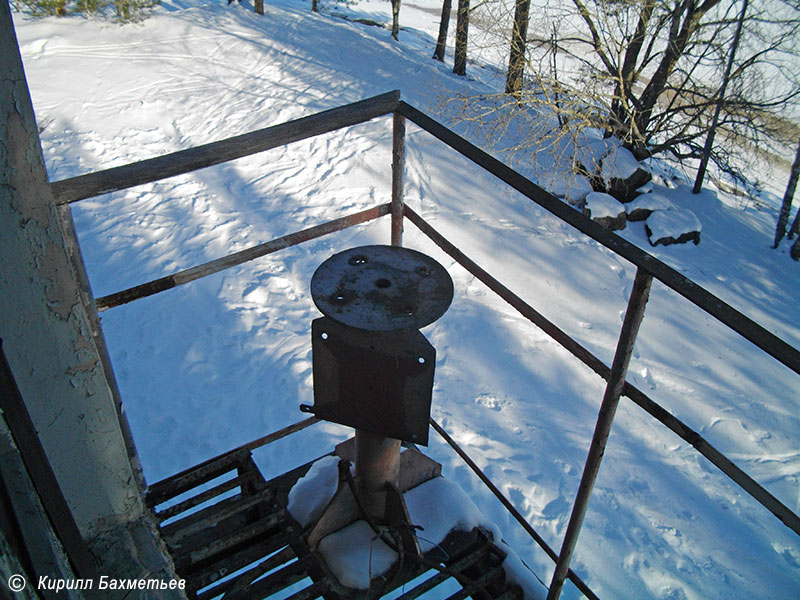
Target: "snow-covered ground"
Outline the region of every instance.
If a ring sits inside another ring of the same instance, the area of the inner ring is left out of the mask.
[[[166,0],[146,22],[124,26],[76,17],[33,20],[15,12],[15,22],[52,181],[235,135],[398,88],[408,102],[436,116],[452,95],[498,89],[497,69],[470,63],[467,79],[451,75],[451,45],[446,65],[430,59],[438,26],[439,0],[417,0],[402,7],[400,41],[393,42],[387,30],[333,17],[333,12],[389,23],[389,2],[324,3],[321,15],[299,0],[268,0],[264,17],[253,14],[252,5]],[[309,296],[310,274],[331,253],[356,245],[389,242],[386,219],[311,242],[102,314],[103,326],[146,477],[151,482],[303,418],[298,404],[312,402],[310,323],[318,314]],[[572,566],[602,598],[729,599],[800,598],[800,539],[690,448],[628,401],[623,399]],[[73,211],[94,292],[98,297],[390,199],[391,120],[381,119],[189,175],[77,203]],[[432,255],[449,269],[456,286],[455,301],[445,316],[424,331],[438,352],[433,415],[461,443],[553,547],[560,547],[604,388],[602,381],[490,292],[407,224],[405,244]],[[610,365],[634,271],[632,266],[533,205],[420,130],[408,126],[406,201],[480,264]],[[792,509],[800,510],[800,378],[662,286],[655,284],[630,371],[630,380],[707,438]],[[691,197],[689,182],[656,190],[678,208],[690,209],[702,224],[702,243],[650,249],[642,222],[632,223],[620,235],[647,249],[793,344],[800,347],[800,277],[786,247],[769,250],[784,173],[778,175],[773,192],[749,203],[712,191]],[[554,565],[434,433],[428,451],[504,533],[507,542],[542,580],[548,581]],[[268,477],[323,454],[350,434],[344,427],[321,424],[256,452]],[[563,598],[580,595],[567,583]]]

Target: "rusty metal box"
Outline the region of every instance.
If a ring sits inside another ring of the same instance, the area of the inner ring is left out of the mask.
[[[343,325],[326,316],[312,321],[312,343],[314,390],[314,405],[311,411],[319,418],[371,432],[376,434],[422,445],[427,445],[436,351],[420,331],[381,332],[367,331]]]

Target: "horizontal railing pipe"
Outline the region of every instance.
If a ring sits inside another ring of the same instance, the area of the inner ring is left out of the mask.
[[[794,532],[800,535],[800,517],[738,467],[699,434],[670,413],[632,384],[626,381],[623,388],[623,394],[689,444]],[[468,257],[407,205],[404,206],[405,216],[428,237],[459,264],[520,313],[605,380],[610,378],[610,368],[587,349],[555,325]]]
[[[500,491],[467,453],[446,431],[446,430],[431,417],[430,424],[444,440],[470,468],[503,505],[506,509],[531,537],[555,563],[558,559],[558,555],[519,512],[505,495]],[[573,570],[569,568],[567,576],[589,600],[600,600]]]
[[[256,131],[126,165],[50,183],[57,204],[69,203],[106,193],[120,190],[182,174],[258,153],[284,145],[361,123],[393,112],[399,100],[400,91],[392,91],[387,93]]]
[[[99,312],[179,286],[292,246],[341,230],[376,219],[391,213],[391,203],[381,205],[269,241],[215,260],[210,261],[137,286],[96,299],[95,304]]]
[[[298,432],[321,421],[315,417],[310,417],[299,422],[294,423],[281,429],[230,450],[150,485],[147,490],[146,497],[149,506],[154,507],[165,500],[190,489],[198,484],[198,471],[209,470],[208,481],[217,476],[217,470],[222,469],[223,471],[241,457],[256,449]]]
[[[545,209],[612,251],[649,272],[657,279],[751,342],[796,373],[800,374],[800,352],[778,337],[728,304],[653,256],[601,226],[544,190],[516,171],[410,105],[400,100],[397,110],[409,120],[503,181]]]

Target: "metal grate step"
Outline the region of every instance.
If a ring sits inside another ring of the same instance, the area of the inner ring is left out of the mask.
[[[285,600],[310,600],[318,597],[327,600],[378,598],[401,587],[400,599],[422,598],[433,589],[449,583],[459,589],[447,599],[472,598],[480,600],[522,599],[522,590],[506,581],[502,565],[505,555],[482,529],[451,532],[442,543],[419,558],[406,559],[399,575],[390,579],[376,578],[368,591],[347,589],[340,585],[319,556],[309,550],[299,525],[286,510],[289,491],[312,465],[306,464],[269,481],[264,479],[247,451],[236,451],[204,463],[153,485],[147,490],[146,501],[157,519],[161,534],[173,558],[177,573],[187,581],[187,595],[192,600],[262,600],[283,591]]]

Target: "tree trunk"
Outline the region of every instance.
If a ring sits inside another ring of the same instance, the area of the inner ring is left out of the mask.
[[[800,231],[800,209],[796,214],[792,225],[789,230],[788,235],[788,239],[793,239]]]
[[[641,108],[636,118],[635,126],[630,129],[642,132],[647,131],[654,107],[667,85],[668,80],[674,69],[679,59],[684,53],[689,42],[697,30],[703,16],[721,1],[719,0],[705,0],[699,7],[696,0],[687,0],[676,4],[668,35],[669,43],[660,63],[640,97]]]
[[[399,26],[399,15],[401,0],[391,0],[392,8],[392,31],[391,35],[394,40],[398,40]]]
[[[318,11],[318,4],[317,0],[312,0],[312,12],[317,13]]]
[[[256,14],[263,15],[264,13],[264,4],[263,0],[255,0],[254,5],[254,10]]]
[[[505,89],[505,93],[520,97],[526,57],[527,32],[529,17],[530,0],[516,0],[515,12],[510,47],[510,56]]]
[[[463,76],[466,74],[467,48],[469,17],[470,10],[469,5],[469,0],[458,0],[458,7],[455,46],[455,52],[453,73]]]
[[[791,247],[790,251],[790,255],[795,261],[800,260],[800,236],[795,241]]]
[[[799,140],[793,165],[792,166],[789,179],[783,200],[777,224],[775,238],[773,248],[777,248],[781,240],[785,236],[793,198],[800,173],[800,140]]]
[[[652,0],[646,0],[642,6],[634,36],[628,42],[615,93],[611,106],[611,112],[618,122],[624,122],[628,113],[627,106],[631,97],[635,79],[634,75],[643,46],[649,23],[656,5]]]
[[[433,58],[443,62],[444,60],[448,29],[451,12],[451,8],[452,0],[443,0],[439,32]]]

